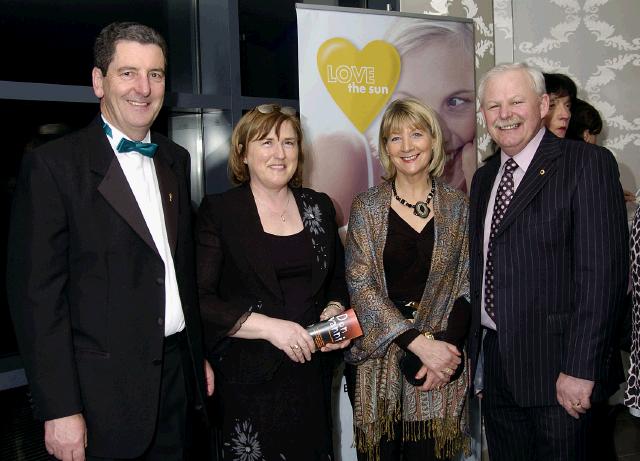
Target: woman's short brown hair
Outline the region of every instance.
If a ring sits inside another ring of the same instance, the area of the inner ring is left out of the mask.
[[[297,136],[298,154],[298,164],[293,176],[289,182],[290,187],[299,187],[302,183],[304,153],[303,152],[303,135],[300,123],[295,114],[295,110],[291,108],[283,108],[274,104],[264,104],[251,110],[242,117],[234,128],[231,139],[231,149],[228,161],[228,172],[230,180],[235,184],[242,184],[251,181],[248,166],[244,162],[247,146],[252,141],[265,139],[274,127],[277,134],[285,122],[290,122]]]
[[[418,100],[413,98],[402,98],[394,101],[387,107],[381,121],[379,133],[379,153],[380,161],[386,173],[384,179],[389,180],[394,179],[397,173],[396,169],[389,156],[386,146],[389,136],[400,131],[402,127],[409,126],[429,133],[432,139],[432,158],[428,168],[428,172],[432,178],[442,176],[446,159],[443,147],[443,135],[435,111]]]

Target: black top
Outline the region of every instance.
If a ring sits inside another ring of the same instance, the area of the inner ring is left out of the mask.
[[[433,218],[425,225],[421,232],[417,232],[392,209],[390,209],[388,230],[386,242],[383,254],[383,261],[389,297],[395,301],[419,301],[422,297],[430,269],[434,243],[434,223]]]
[[[307,235],[302,231],[296,234],[285,236],[280,236],[266,233],[268,244],[273,266],[281,288],[284,301],[280,318],[297,322],[304,326],[317,321],[315,313],[312,309],[311,280],[312,267],[311,262],[313,258],[312,245]]]
[[[407,301],[420,301],[424,292],[430,269],[435,239],[435,231],[434,222],[432,218],[419,233],[399,216],[396,211],[390,208],[388,229],[386,242],[383,254],[383,262],[388,293],[391,300],[400,306]],[[460,349],[464,345],[470,320],[470,303],[464,298],[458,298],[455,302],[449,317],[447,329],[441,332],[433,332],[435,338],[446,341],[455,345]],[[414,339],[422,333],[413,327],[396,338],[394,342],[405,350]]]

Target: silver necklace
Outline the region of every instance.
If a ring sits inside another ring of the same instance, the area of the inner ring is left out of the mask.
[[[282,212],[274,211],[266,202],[259,199],[257,200],[260,202],[272,213],[279,216],[282,222],[286,222],[286,212],[287,212],[290,201],[291,194],[287,191],[287,200],[284,208]]]

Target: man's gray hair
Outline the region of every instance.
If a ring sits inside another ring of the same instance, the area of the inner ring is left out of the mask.
[[[480,105],[484,106],[484,94],[487,83],[490,79],[506,72],[518,70],[524,71],[529,76],[531,83],[531,87],[538,96],[545,95],[546,91],[544,76],[540,70],[523,62],[511,63],[500,64],[494,67],[482,76],[478,88],[478,97],[480,101]]]

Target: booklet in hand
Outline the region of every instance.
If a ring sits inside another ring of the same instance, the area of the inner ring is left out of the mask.
[[[329,343],[336,343],[344,340],[356,338],[362,335],[362,330],[354,310],[348,309],[342,313],[320,322],[308,326],[306,330],[313,338],[317,348],[319,349]]]

